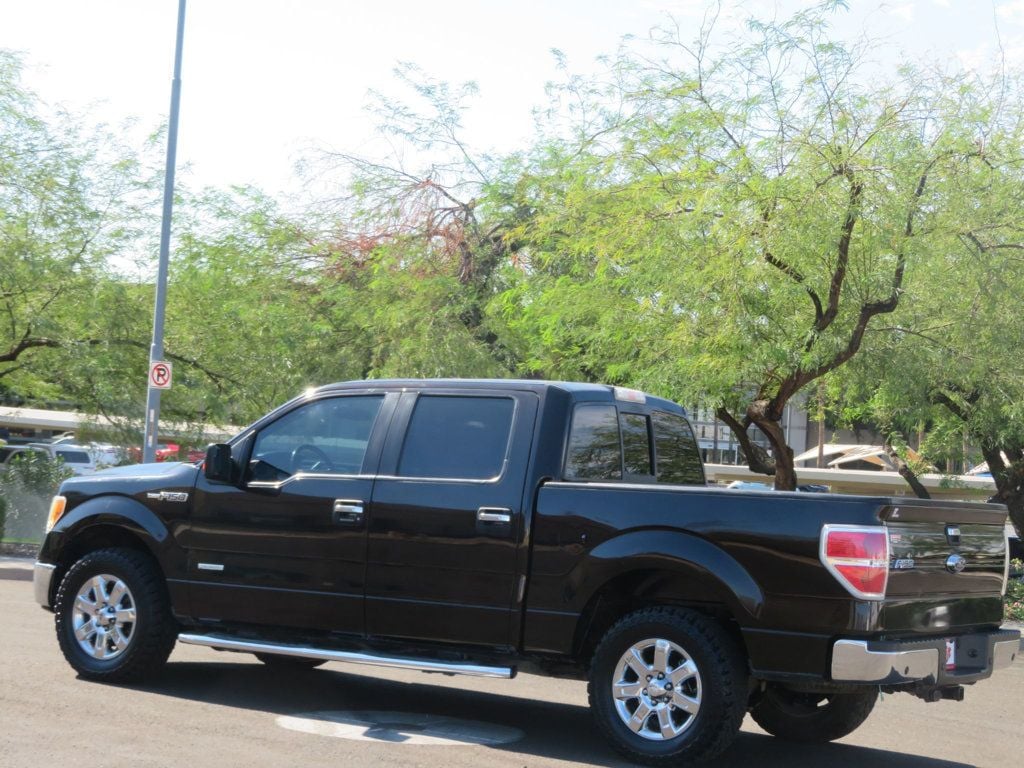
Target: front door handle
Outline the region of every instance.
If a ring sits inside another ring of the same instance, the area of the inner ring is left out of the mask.
[[[512,510],[507,508],[489,507],[479,507],[477,514],[477,519],[479,522],[502,523],[507,524],[511,522],[512,516]]]
[[[364,514],[364,505],[362,500],[355,500],[338,499],[334,501],[332,518],[335,524],[357,524],[362,521]]]

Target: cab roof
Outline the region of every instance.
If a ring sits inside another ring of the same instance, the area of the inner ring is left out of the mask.
[[[555,389],[565,392],[576,402],[623,402],[615,397],[616,388],[610,385],[578,382],[520,379],[475,379],[440,378],[436,379],[378,379],[341,382],[326,385],[314,390],[318,392],[370,387],[384,389],[440,389],[456,387],[489,390],[501,390],[516,389],[536,392],[541,395],[548,390]],[[684,415],[686,410],[671,400],[644,393],[646,406]]]

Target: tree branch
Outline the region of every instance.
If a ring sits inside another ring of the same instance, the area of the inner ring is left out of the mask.
[[[840,298],[848,267],[850,247],[855,226],[858,219],[859,208],[863,193],[863,184],[854,178],[852,172],[847,169],[845,174],[851,183],[847,210],[837,247],[837,259],[830,283],[827,309],[817,315],[814,327],[817,334],[827,329],[838,315]]]

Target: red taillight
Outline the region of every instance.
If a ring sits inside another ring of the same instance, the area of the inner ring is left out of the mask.
[[[824,525],[821,533],[820,558],[825,566],[852,595],[861,599],[880,600],[885,596],[889,566],[889,546],[887,530],[883,527],[832,525]]]
[[[831,558],[883,560],[887,559],[887,537],[884,530],[839,530],[831,529],[827,538],[826,554]]]

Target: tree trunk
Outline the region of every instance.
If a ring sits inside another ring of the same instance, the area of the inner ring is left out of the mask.
[[[918,498],[927,499],[931,498],[930,494],[920,481],[914,472],[904,459],[897,453],[890,441],[887,438],[884,444],[886,452],[897,468],[897,472],[902,476]]]
[[[1008,507],[1010,519],[1016,529],[1018,536],[1024,537],[1024,452],[1019,448],[1004,449],[1000,447],[982,445],[982,451],[994,479],[997,491],[990,501],[1002,503]],[[1009,465],[1002,459],[1004,451],[1010,460]]]
[[[719,407],[715,412],[718,418],[728,426],[745,455],[748,467],[753,472],[770,476],[776,474],[776,462],[758,445],[751,440],[747,432],[748,424],[743,424],[737,419],[724,407]]]
[[[769,411],[770,403],[764,400],[756,400],[748,407],[747,416],[766,436],[773,450],[773,455],[775,466],[775,479],[774,486],[776,490],[792,491],[796,490],[797,482],[794,461],[794,453],[792,449],[787,443],[785,435],[778,418],[773,418],[774,414]]]

